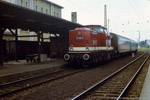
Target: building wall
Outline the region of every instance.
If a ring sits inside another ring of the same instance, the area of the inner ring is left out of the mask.
[[[59,7],[55,6],[54,7],[54,12],[53,12],[55,17],[57,17],[61,18],[61,9]]]
[[[71,21],[75,23],[77,23],[77,12],[72,12],[71,15]]]
[[[46,14],[61,18],[61,11],[62,7],[53,3],[50,2],[46,0],[1,0],[4,1],[18,5],[24,7],[38,11]]]
[[[50,11],[51,5],[49,3],[45,2],[42,1],[44,0],[34,0],[34,4],[33,7],[34,5],[34,10],[38,11],[42,13],[44,13],[50,15],[51,14]]]
[[[5,40],[14,40],[14,37],[11,35],[4,35],[3,38]]]
[[[39,12],[53,16],[61,18],[61,11],[62,7],[58,5],[53,3],[46,0],[2,0],[10,3],[11,3],[27,8],[32,9]],[[31,35],[36,35],[36,34],[35,32],[31,32],[18,29],[18,36]],[[19,37],[18,40],[33,41],[37,41],[37,37]],[[50,34],[44,33],[43,34],[43,38],[49,38],[50,36]],[[47,40],[43,40],[47,42],[51,40],[45,39]],[[5,36],[5,39],[7,39],[7,36]],[[9,32],[8,30],[7,32]],[[4,40],[4,37],[3,38]]]

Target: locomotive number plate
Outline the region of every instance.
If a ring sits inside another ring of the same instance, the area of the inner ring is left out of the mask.
[[[84,40],[84,37],[75,37],[76,40]]]

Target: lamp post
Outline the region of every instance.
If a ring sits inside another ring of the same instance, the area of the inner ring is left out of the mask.
[[[139,32],[139,37],[138,42],[140,42],[140,31],[136,31]]]
[[[140,44],[140,31],[136,31],[139,32],[138,44],[139,42]],[[139,30],[139,22],[137,22],[137,26]]]
[[[109,33],[109,26],[110,20],[108,18],[108,29],[107,27],[108,31]]]
[[[124,30],[124,24],[122,24],[122,30],[123,28],[122,32],[123,34]]]
[[[139,32],[139,36],[138,41],[139,47],[140,49],[140,31],[136,31]]]

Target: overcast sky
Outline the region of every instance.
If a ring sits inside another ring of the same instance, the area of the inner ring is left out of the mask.
[[[107,7],[107,17],[110,21],[109,26],[109,30],[113,32],[132,39],[137,40],[139,37],[139,32],[141,36],[140,40],[150,39],[150,0],[49,0],[51,1],[64,7],[64,8],[62,11],[62,18],[67,20],[71,21],[71,12],[77,12],[77,22],[80,24],[85,25],[96,24],[100,25],[104,25],[104,6],[106,3]]]

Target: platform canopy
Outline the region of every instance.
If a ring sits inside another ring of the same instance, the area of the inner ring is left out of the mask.
[[[0,1],[0,27],[13,29],[20,28],[20,29],[32,31],[37,32],[42,31],[44,33],[64,33],[69,31],[70,30],[75,28],[76,27],[81,27],[82,25],[75,23],[59,18],[52,16],[39,12],[23,7],[15,5],[15,4],[8,3],[6,2]]]

